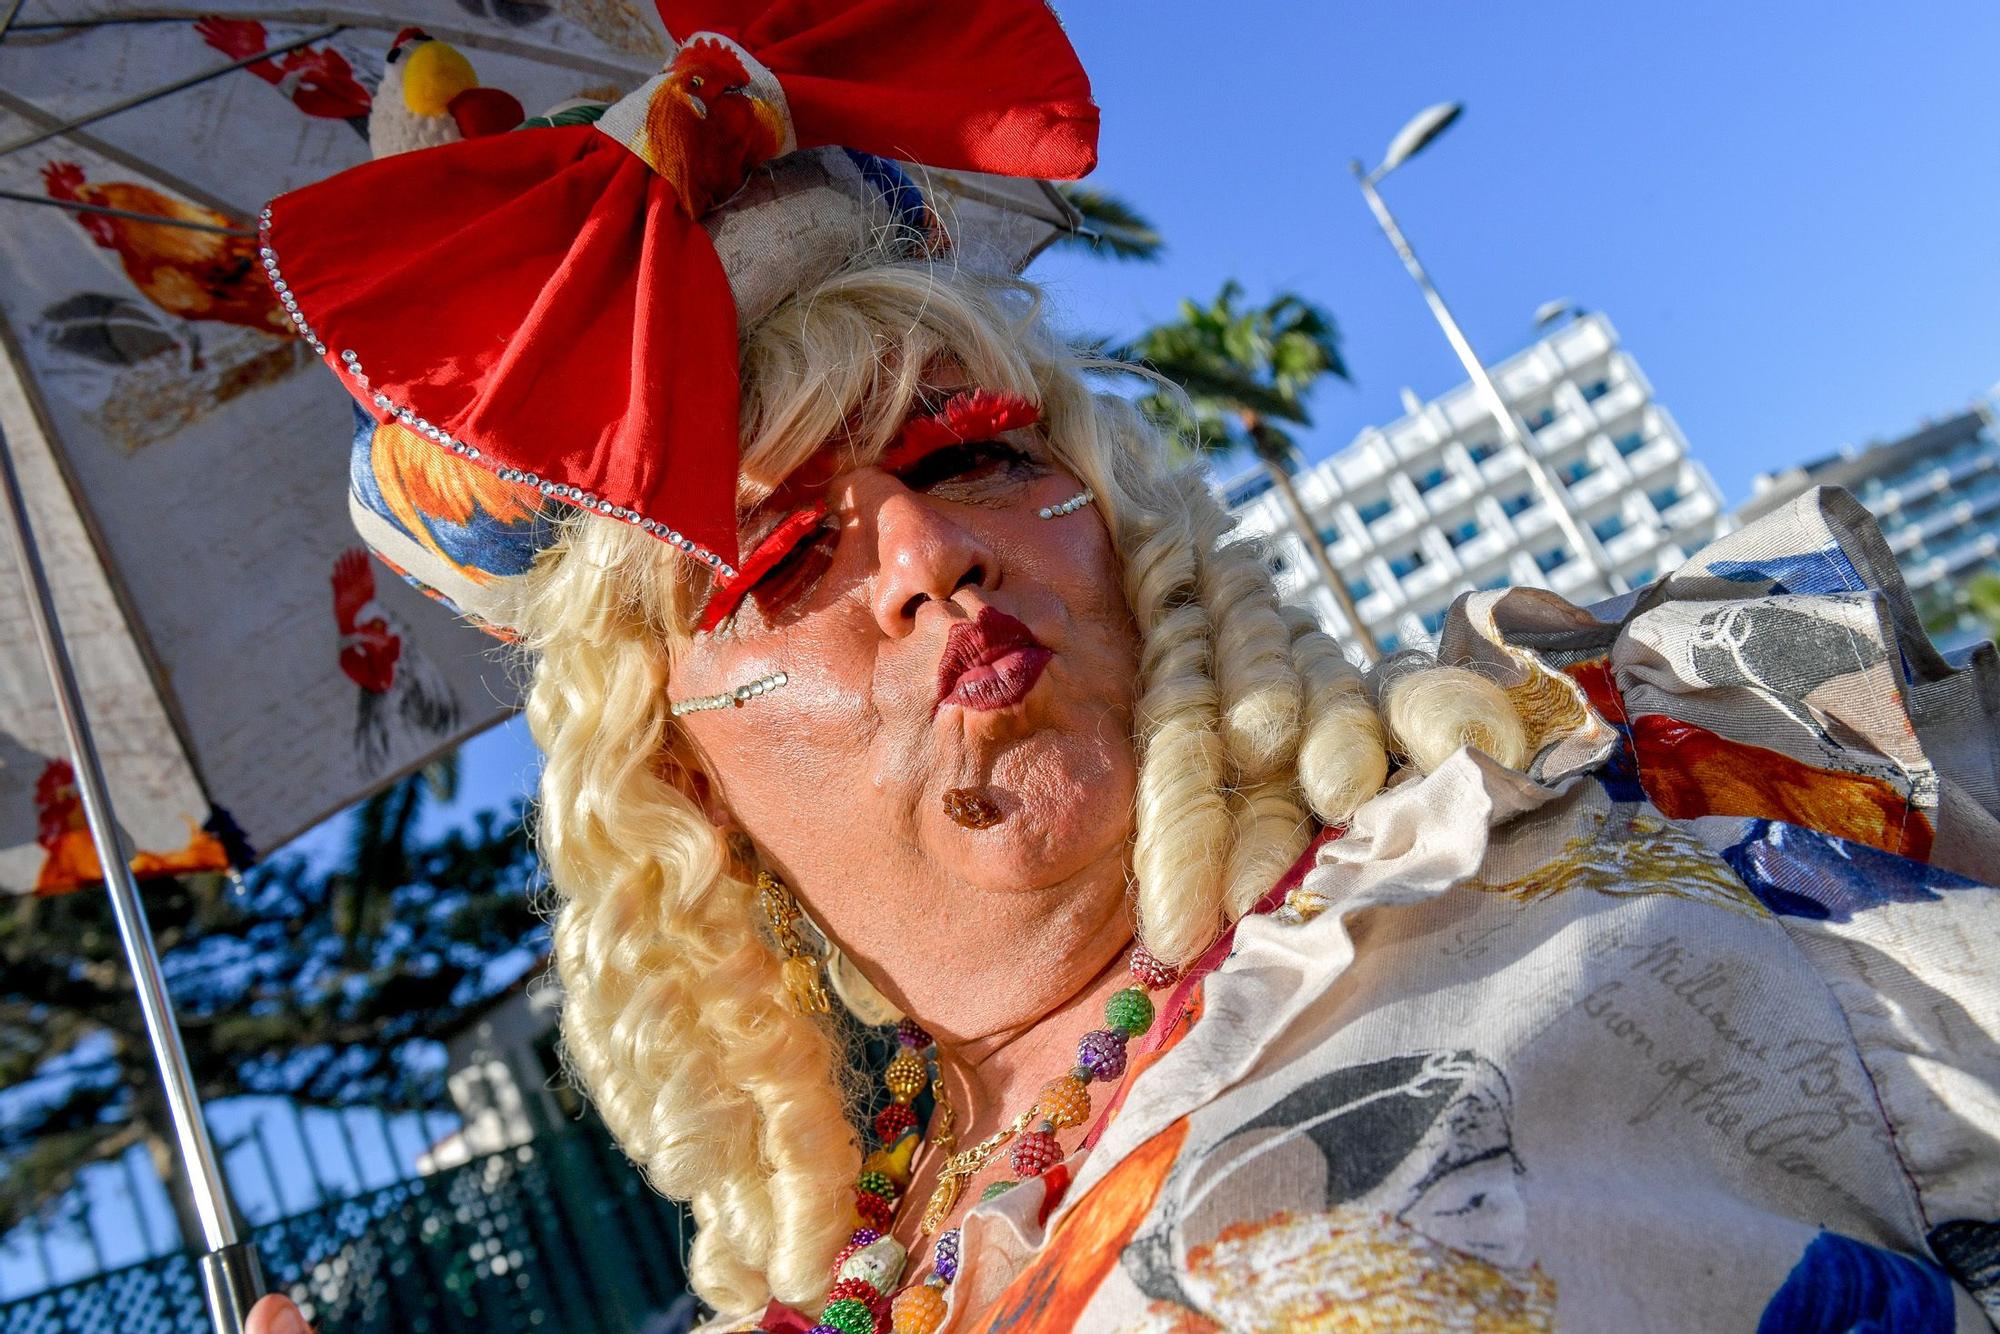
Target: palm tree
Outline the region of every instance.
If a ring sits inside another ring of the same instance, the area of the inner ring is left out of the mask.
[[[1338,329],[1330,312],[1296,294],[1282,293],[1260,308],[1236,309],[1243,290],[1232,279],[1206,307],[1183,300],[1178,319],[1155,327],[1107,355],[1152,369],[1185,393],[1158,387],[1135,400],[1146,415],[1197,456],[1216,457],[1247,450],[1265,466],[1298,535],[1325,580],[1367,660],[1382,656],[1296,492],[1291,475],[1298,462],[1297,442],[1286,428],[1311,426],[1303,401],[1324,376],[1351,379],[1340,353]]]
[[[2000,569],[1988,568],[1974,573],[1957,584],[1933,584],[1915,596],[1916,611],[1925,628],[1934,638],[1983,632],[1987,637],[2000,639]]]
[[[1160,234],[1151,222],[1123,200],[1106,192],[1071,182],[1061,182],[1055,187],[1078,215],[1081,223],[1075,231],[1059,232],[1052,245],[1113,259],[1151,261],[1158,258],[1164,247]]]

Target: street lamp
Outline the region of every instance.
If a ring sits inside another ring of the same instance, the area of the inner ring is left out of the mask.
[[[1546,329],[1565,317],[1582,318],[1587,312],[1570,298],[1564,297],[1548,301],[1537,307],[1533,317],[1534,326],[1538,330]]]
[[[1429,277],[1374,186],[1388,174],[1424,148],[1462,114],[1462,103],[1440,103],[1418,113],[1392,138],[1381,166],[1367,173],[1358,159],[1350,162],[1351,169],[1380,227],[1417,285],[1506,440],[1520,452],[1531,479],[1564,536],[1615,595],[1629,589],[1614,570],[1600,544],[1577,521],[1557,483],[1532,446],[1526,426],[1503,397]]]

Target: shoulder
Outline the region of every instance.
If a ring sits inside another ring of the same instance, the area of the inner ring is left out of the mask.
[[[1533,763],[1515,772],[1471,750],[1374,798],[1274,913],[1248,918],[1187,1004],[1197,1019],[1132,1082],[1126,1104],[1052,1220],[1049,1238],[993,1310],[1057,1309],[1087,1328],[1235,1328],[1320,1320],[1332,1308],[1444,1324],[1455,1310],[1499,1311],[1521,1328],[1643,1326],[1669,1310],[1688,1327],[1737,1326],[1767,1318],[1949,1329],[2000,1298],[1990,1267],[2000,1166],[1979,1148],[2000,1132],[2000,1046],[1979,1016],[2000,1012],[2000,988],[1977,943],[2000,933],[2000,899],[1976,874],[1995,865],[1991,651],[1954,670],[1930,649],[1881,540],[1850,498],[1824,491],[1709,546],[1661,583],[1605,606],[1581,609],[1536,589],[1469,596],[1454,607],[1440,655],[1498,678],[1538,734]]]
[[[1843,490],[1821,488],[1706,546],[1665,579],[1609,602],[1581,609],[1542,589],[1468,595],[1455,603],[1441,642],[1442,654],[1499,677],[1543,743],[1536,768],[1563,768],[1581,702],[1614,733],[1596,774],[1615,800],[1643,800],[1671,819],[1733,818],[1771,821],[1970,876],[1991,875],[2000,860],[2000,668],[1989,643],[1955,666],[1939,655],[1927,635],[1893,558],[1868,512]]]

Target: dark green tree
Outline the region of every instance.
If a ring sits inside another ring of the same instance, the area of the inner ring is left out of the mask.
[[[415,775],[358,808],[352,855],[331,871],[289,854],[250,872],[239,891],[216,875],[148,880],[142,890],[202,1099],[275,1094],[308,1106],[436,1107],[444,1098],[441,1037],[463,1026],[546,954],[546,927],[530,903],[535,865],[521,826],[522,811],[486,812],[435,840],[419,841],[415,823],[430,781]],[[144,1144],[165,1181],[176,1182],[170,1123],[107,898],[93,887],[58,897],[0,899],[0,1084],[11,1091],[0,1113],[0,1230],[61,1200],[86,1167]],[[185,1236],[194,1237],[188,1203],[174,1190]]]
[[[1973,629],[1991,638],[2000,639],[2000,569],[1986,568],[1975,572],[1955,583],[1932,585],[1916,598],[1917,610],[1927,630],[1935,636]]]
[[[1381,655],[1291,482],[1299,452],[1292,430],[1312,424],[1305,401],[1325,378],[1349,379],[1335,319],[1326,309],[1292,293],[1280,294],[1261,306],[1238,308],[1243,289],[1232,279],[1206,306],[1183,300],[1178,318],[1155,326],[1127,344],[1108,349],[1108,356],[1154,370],[1181,392],[1153,386],[1135,400],[1142,411],[1185,448],[1208,458],[1247,452],[1265,466],[1303,546],[1320,571],[1369,660]]]

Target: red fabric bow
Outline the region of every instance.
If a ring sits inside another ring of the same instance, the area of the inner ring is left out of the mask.
[[[264,220],[265,265],[313,343],[378,420],[402,419],[484,465],[605,512],[666,526],[665,535],[725,566],[736,562],[737,328],[734,301],[714,246],[692,212],[727,194],[776,142],[765,113],[723,131],[723,99],[740,91],[711,76],[701,88],[700,135],[672,180],[599,128],[578,124],[513,132],[369,162],[273,201]],[[1097,114],[1083,69],[1044,0],[659,0],[669,33],[715,32],[737,43],[777,77],[798,148],[835,145],[944,168],[1071,180],[1095,165]]]

